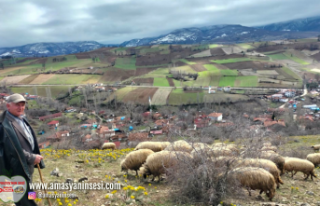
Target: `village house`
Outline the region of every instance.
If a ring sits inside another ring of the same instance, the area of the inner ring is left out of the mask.
[[[290,90],[292,89],[288,90],[285,90],[283,94],[285,95],[283,96],[290,97],[294,97],[296,94],[296,90]]]
[[[279,101],[284,103],[288,102],[289,99],[287,98],[280,98]]]
[[[222,115],[224,114],[220,113],[210,113],[208,116],[208,118],[212,120],[213,121],[222,121]]]
[[[203,114],[204,115],[197,115],[194,119],[194,130],[195,130],[199,128],[201,128],[208,127],[209,125],[210,120],[207,116]]]
[[[53,114],[40,117],[39,118],[40,121],[42,121],[55,118],[63,116],[62,115],[61,111],[60,113],[57,113]]]
[[[101,86],[97,86],[96,85],[95,90],[99,92],[105,91],[105,87]]]
[[[38,98],[38,96],[36,95],[28,95],[26,96],[27,100],[33,100]]]
[[[58,127],[59,125],[59,121],[55,120],[54,120],[52,121],[51,121],[48,123],[46,124],[51,128]]]
[[[101,138],[108,138],[114,136],[115,136],[115,131],[113,129],[109,129],[108,126],[101,126],[96,130],[96,134]]]
[[[224,92],[230,92],[231,91],[231,87],[229,86],[223,88]]]
[[[68,113],[76,111],[76,109],[72,107],[67,107],[65,110],[66,113]]]
[[[46,138],[47,140],[54,141],[60,141],[62,138],[70,136],[69,131],[60,131],[56,132],[52,135]]]

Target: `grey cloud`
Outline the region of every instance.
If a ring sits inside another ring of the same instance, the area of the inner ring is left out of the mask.
[[[55,42],[89,40],[93,40],[110,43],[118,43],[135,38],[141,38],[153,36],[157,36],[176,29],[190,27],[196,27],[220,24],[239,24],[247,26],[254,26],[267,24],[282,21],[319,15],[320,2],[317,0],[307,0],[303,1],[299,0],[220,0],[178,0],[174,1],[168,0],[157,1],[145,0],[136,1],[130,0],[70,0],[66,1],[62,0],[49,1],[37,0],[26,0],[22,1],[14,0],[0,0],[1,9],[0,16],[0,47],[21,45],[30,43],[41,42]]]

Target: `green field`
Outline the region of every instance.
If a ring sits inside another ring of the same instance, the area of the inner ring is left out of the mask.
[[[247,61],[252,61],[252,59],[246,58],[231,58],[229,59],[214,60],[210,60],[211,62],[221,64],[229,63],[233,63]]]
[[[309,63],[295,56],[292,56],[292,57],[288,55],[288,58],[300,64],[305,65],[309,65]]]
[[[125,87],[123,88],[122,88],[116,91],[115,95],[118,101],[119,99],[120,101],[129,93],[135,90],[136,89],[138,88],[129,87]]]
[[[247,44],[243,43],[245,44],[239,44],[237,45],[244,49],[252,49],[255,47],[251,46],[253,45]]]
[[[217,75],[221,73],[220,72],[218,68],[214,65],[210,64],[206,64],[204,65],[203,65],[207,70],[213,73],[217,73]]]
[[[52,97],[54,98],[58,97],[59,94],[64,94],[69,91],[69,87],[67,86],[53,86],[48,88],[52,89],[51,90]],[[11,87],[12,91],[12,92],[17,93],[24,93],[35,94],[35,91],[33,87]],[[47,97],[46,89],[44,89],[49,87],[47,86],[37,86],[37,92],[39,96]]]
[[[127,48],[125,47],[120,47],[112,49],[110,51],[116,54],[126,54],[126,52]]]
[[[63,75],[56,75],[47,81],[42,84],[45,85],[67,85],[78,84],[97,83],[98,81],[101,77],[101,75],[87,75],[81,74],[83,75],[69,74],[65,74]]]
[[[286,67],[282,67],[281,70],[282,70],[294,78],[297,79],[301,80],[301,77],[300,77],[290,69]]]
[[[159,47],[154,47],[152,48],[148,48],[140,49],[140,54],[152,53],[159,52]]]
[[[258,85],[258,77],[256,76],[239,76],[237,77],[236,77],[235,81],[235,85],[233,86],[238,87],[257,87]]]
[[[158,86],[169,87],[170,86],[167,79],[165,78],[154,78],[154,82],[153,86]]]
[[[224,69],[220,70],[220,72],[221,75],[232,76],[238,76],[238,71],[236,70],[235,70]]]
[[[291,54],[282,53],[278,53],[280,54],[266,55],[269,57],[273,60],[286,60],[286,59],[294,61],[297,63],[304,65],[309,65],[309,63],[295,56],[291,56]]]
[[[195,50],[193,51],[198,50],[202,50],[209,49],[209,45],[203,44],[205,45],[193,46],[192,45],[192,50]]]
[[[190,66],[181,66],[179,67],[171,68],[171,71],[178,72],[192,73],[196,73],[195,72]]]
[[[202,71],[204,72],[199,72],[198,75],[199,75],[197,79],[194,83],[194,86],[218,86],[221,77],[219,73],[210,71]]]
[[[72,60],[69,60],[61,62],[54,62],[46,63],[46,70],[44,71],[50,71],[48,70],[55,71],[60,70],[60,69],[68,67],[86,67],[93,63],[91,59],[76,59],[69,57]],[[41,67],[43,66],[40,63]]]
[[[238,77],[233,76],[235,77],[232,76],[230,77],[221,77],[219,82],[219,86],[221,87],[225,87],[228,86],[233,87],[236,79]]]
[[[288,59],[288,57],[282,53],[277,54],[267,55],[267,56],[273,60],[283,60]]]
[[[175,89],[174,91],[173,89],[169,96],[168,101],[170,105],[177,105],[193,103],[197,103],[197,102],[201,103],[203,102],[203,98],[204,94],[203,91],[202,91],[198,93],[187,93],[185,92],[181,89]]]
[[[210,44],[209,47],[210,49],[213,48],[221,47],[221,45],[215,44]]]
[[[184,59],[180,59],[180,61],[190,65],[197,64],[194,62],[189,62],[188,60]]]
[[[122,69],[131,70],[135,70],[136,68],[136,58],[134,57],[129,58],[125,57],[126,58],[118,58],[117,57],[116,62],[114,67]]]

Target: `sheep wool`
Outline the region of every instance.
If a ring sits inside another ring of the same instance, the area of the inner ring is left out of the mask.
[[[316,176],[314,172],[314,164],[307,160],[303,159],[296,158],[290,157],[286,157],[285,160],[284,171],[287,171],[292,173],[292,179],[294,175],[298,172],[303,172],[303,173],[308,176],[305,179],[306,181],[311,174],[311,178],[313,181],[313,177],[317,177]],[[296,172],[293,174],[294,170]]]
[[[306,159],[311,162],[315,165],[315,167],[320,164],[320,153],[313,153],[306,156],[308,157]]]
[[[212,144],[212,148],[216,150],[218,149],[225,150],[230,150],[239,154],[239,150],[235,144],[230,144],[218,143],[214,143],[216,144]]]
[[[165,150],[168,151],[178,151],[191,153],[191,152],[193,149],[189,143],[183,140],[179,140],[174,142],[173,143],[168,146],[167,146]]]
[[[315,150],[319,150],[320,148],[320,144],[318,144],[311,147],[312,148]]]
[[[136,175],[138,175],[138,171],[140,167],[144,164],[148,156],[154,153],[152,150],[148,149],[141,149],[139,150],[130,152],[130,153],[126,155],[125,159],[122,160],[120,164],[121,170],[122,171],[126,171],[127,175],[128,174],[128,170],[134,170],[136,171]]]
[[[145,149],[149,149],[155,152],[159,152],[165,149],[168,144],[171,144],[168,142],[155,142],[145,141],[147,142],[142,142],[138,144],[134,150]]]
[[[265,169],[267,171],[271,174],[272,174],[274,178],[277,185],[277,188],[280,188],[280,184],[283,184],[283,182],[280,177],[280,173],[275,163],[269,160],[265,159],[257,159],[247,158],[249,159],[245,159],[238,161],[239,165],[243,167],[244,166],[256,167]]]
[[[155,177],[158,177],[158,181],[160,181],[160,175],[165,174],[166,172],[166,168],[169,168],[175,166],[179,161],[181,162],[190,163],[193,161],[192,157],[189,153],[176,151],[178,152],[170,151],[162,151],[150,155],[142,166],[139,171],[139,176],[143,176],[143,178],[145,178],[149,175],[153,175],[153,177],[152,181],[154,181]]]
[[[103,144],[101,148],[102,150],[107,149],[115,150],[116,148],[116,147],[115,143],[111,142],[107,142]]]
[[[261,168],[253,167],[238,167],[240,168],[233,169],[230,174],[231,175],[227,178],[231,177],[239,181],[242,186],[248,188],[249,196],[251,196],[251,192],[250,189],[255,190],[260,190],[260,194],[263,192],[265,192],[270,201],[272,200],[275,195],[275,188],[276,186],[274,178],[269,172]]]
[[[261,148],[261,151],[272,151],[277,152],[277,147],[275,146],[265,146]]]
[[[272,160],[270,161],[274,162],[280,171],[280,175],[283,175],[284,174],[284,170],[285,158],[275,153],[268,151],[264,152],[262,152],[260,156],[260,158],[265,159]]]

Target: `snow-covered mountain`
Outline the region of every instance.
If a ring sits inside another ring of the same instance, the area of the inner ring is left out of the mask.
[[[52,43],[37,43],[25,45],[21,46],[13,47],[0,48],[0,56],[6,56],[13,55],[17,57],[22,57],[45,56],[52,56],[68,54],[94,50],[106,46],[104,45],[94,41],[80,41],[78,42],[74,42]]]
[[[156,37],[152,37],[139,39],[135,39],[128,41],[124,42],[119,46],[130,47],[141,46],[145,45],[164,44],[192,44],[208,42],[230,43],[234,43],[256,41],[266,41],[282,39],[287,38],[303,38],[312,36],[313,34],[301,32],[292,32],[274,31],[270,31],[262,29],[237,25],[215,25],[211,26],[196,28],[189,28],[179,29],[167,34]]]
[[[263,26],[255,27],[258,28],[263,29],[271,31],[301,31],[299,32],[306,31],[320,31],[320,18],[319,16],[317,17],[307,18],[294,20],[283,22],[275,23]]]

